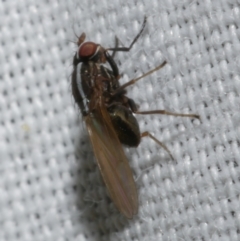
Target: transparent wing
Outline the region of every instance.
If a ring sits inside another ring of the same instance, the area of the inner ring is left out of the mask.
[[[132,218],[134,214],[136,214],[138,207],[138,197],[135,183],[134,181],[132,172],[128,163],[128,161],[123,151],[122,146],[115,132],[113,127],[108,113],[104,105],[97,107],[92,114],[88,115],[85,119],[86,124],[92,144],[97,161],[104,180],[107,187],[109,191],[111,197],[118,210],[128,218]]]

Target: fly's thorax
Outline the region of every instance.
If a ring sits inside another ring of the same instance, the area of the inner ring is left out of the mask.
[[[94,91],[100,91],[102,95],[110,95],[110,93],[119,87],[119,83],[117,78],[113,75],[111,70],[104,66],[104,65],[96,63],[93,61],[89,61],[81,64],[81,68],[80,72],[81,78],[81,85],[84,93],[87,98],[90,99]]]
[[[95,61],[84,62],[79,64],[75,67],[74,72],[72,76],[74,76],[74,81],[71,82],[74,84],[73,88],[73,93],[75,100],[78,104],[82,112],[82,114],[91,112],[95,107],[99,101],[101,97],[109,99],[111,95],[111,89],[118,85],[118,80],[117,83],[114,76],[113,76],[111,71],[102,65],[94,62]]]
[[[123,144],[132,147],[137,147],[140,142],[141,137],[140,136],[140,132],[138,123],[136,119],[131,110],[124,106],[119,104],[113,104],[112,106],[108,108],[108,112],[110,116],[112,123],[120,141]]]

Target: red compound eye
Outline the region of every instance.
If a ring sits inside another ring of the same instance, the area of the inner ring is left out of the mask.
[[[95,55],[98,47],[100,45],[98,45],[93,42],[86,42],[82,44],[79,49],[79,58],[84,59],[89,59]]]

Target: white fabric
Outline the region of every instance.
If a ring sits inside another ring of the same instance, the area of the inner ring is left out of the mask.
[[[240,174],[239,159],[240,130],[239,126],[240,116],[240,75],[239,66],[240,40],[239,28],[240,6],[238,0],[208,0],[196,1],[192,0],[126,1],[91,1],[87,0],[75,1],[26,1],[0,1],[0,64],[0,111],[0,241],[60,241],[139,240],[143,241],[180,240],[239,240],[240,226],[240,187],[239,178]],[[175,160],[171,160],[170,156],[150,139],[144,138],[137,149],[124,148],[134,173],[139,193],[139,211],[133,220],[127,220],[117,211],[108,197],[106,189],[101,178],[80,112],[74,103],[71,93],[70,77],[72,69],[72,58],[76,49],[76,35],[86,32],[87,40],[100,43],[105,47],[113,47],[117,35],[122,45],[128,46],[138,32],[145,15],[148,17],[146,28],[140,38],[129,53],[117,53],[115,58],[123,76],[121,84],[159,65],[166,59],[168,63],[164,68],[141,80],[133,86],[128,88],[128,96],[134,99],[139,105],[141,110],[162,109],[184,113],[198,113],[201,117],[201,121],[186,118],[154,115],[144,116],[137,116],[142,131],[150,131],[169,148]]]

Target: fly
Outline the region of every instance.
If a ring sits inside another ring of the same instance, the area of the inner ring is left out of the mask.
[[[126,156],[123,151],[122,144],[132,147],[137,147],[142,137],[148,136],[168,152],[172,159],[174,159],[167,147],[148,132],[141,133],[139,127],[138,123],[133,113],[138,114],[161,114],[194,118],[199,118],[199,116],[194,114],[188,114],[174,113],[163,110],[139,111],[133,99],[126,97],[126,87],[134,84],[139,80],[149,75],[165,66],[167,62],[165,61],[159,66],[137,78],[131,80],[123,85],[118,84],[120,77],[118,68],[113,57],[116,51],[129,51],[140,36],[146,24],[146,16],[141,28],[129,47],[117,47],[105,49],[100,45],[93,42],[84,42],[86,37],[85,33],[82,33],[77,42],[78,49],[73,59],[72,88],[72,93],[74,98],[80,109],[87,128],[99,168],[110,195],[116,207],[122,214],[128,218],[132,218],[137,213],[138,207],[138,198],[137,189],[133,178],[133,174],[128,163]],[[109,63],[110,69],[104,66],[105,63]],[[113,51],[112,55],[107,51]]]

